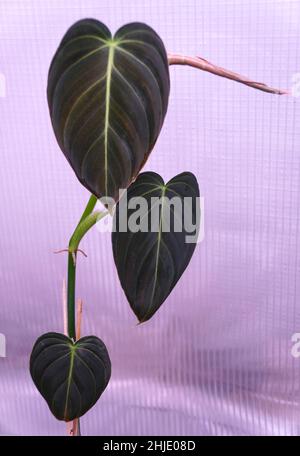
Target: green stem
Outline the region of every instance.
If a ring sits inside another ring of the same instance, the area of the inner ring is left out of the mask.
[[[93,211],[97,202],[97,198],[96,196],[92,194],[82,215],[77,226]]]
[[[77,255],[76,254],[77,251],[81,240],[90,228],[95,225],[98,221],[108,214],[108,212],[95,211],[90,214],[79,223],[74,232],[70,240],[69,245],[69,253]]]
[[[68,253],[68,277],[67,294],[67,298],[68,330],[68,336],[74,340],[76,339],[75,320],[75,295],[76,273],[76,265],[73,260],[72,254]]]
[[[68,265],[67,306],[67,318],[68,334],[75,342],[76,338],[76,328],[75,305],[76,274],[76,266],[77,252],[80,241],[91,227],[99,220],[105,216],[108,212],[93,211],[97,202],[97,196],[91,195],[86,207],[69,241]],[[80,427],[80,422],[78,418],[78,431],[77,435],[81,436]]]
[[[72,235],[69,243],[68,266],[68,279],[67,294],[68,334],[75,342],[76,338],[75,304],[76,271],[76,267],[77,251],[81,240],[90,228],[101,219],[109,213],[98,211],[92,212],[98,199],[93,195],[92,195],[89,200],[80,220]]]

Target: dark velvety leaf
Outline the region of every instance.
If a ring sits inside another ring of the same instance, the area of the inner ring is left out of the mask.
[[[52,413],[58,420],[70,421],[83,415],[95,404],[105,389],[109,381],[111,373],[111,362],[105,344],[98,338],[94,336],[83,337],[75,343],[63,334],[52,332],[43,335],[37,339],[32,351],[30,361],[30,373],[37,388],[47,402]]]
[[[153,29],[143,23],[132,23],[121,27],[113,37],[107,27],[97,20],[85,19],[77,22],[68,30],[59,46],[50,66],[47,91],[51,120],[58,143],[82,184],[98,197],[109,196],[117,200],[119,188],[126,188],[137,174],[147,158],[156,141],[161,129],[167,109],[170,86],[167,54],[162,41]]]
[[[185,270],[194,252],[199,229],[200,217],[199,189],[197,181],[194,175],[188,172],[181,173],[165,184],[161,176],[152,172],[147,172],[139,175],[135,182],[128,189],[127,196],[128,206],[126,202],[126,194],[121,198],[116,208],[114,219],[114,229],[112,236],[113,254],[120,281],[132,309],[141,323],[150,319],[170,293]],[[138,204],[135,208],[133,204],[134,198],[143,196],[146,201],[146,206]],[[191,215],[190,220],[194,227],[187,226],[188,216],[184,219],[186,208],[186,213]],[[138,218],[136,231],[132,232],[132,222]],[[175,196],[178,204],[169,204]],[[185,205],[181,206],[182,201],[186,196]],[[126,208],[128,212],[128,217],[126,217]]]

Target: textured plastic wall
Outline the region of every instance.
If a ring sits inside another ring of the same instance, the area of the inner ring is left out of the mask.
[[[111,383],[97,404],[81,421],[83,434],[110,435],[118,434],[157,435],[300,435],[300,358],[292,356],[292,335],[300,331],[300,222],[300,99],[295,88],[300,77],[300,0],[144,0],[140,1],[104,0],[0,0],[0,9],[0,332],[6,337],[6,357],[0,357],[0,434],[64,435],[66,426],[55,420],[32,383],[28,368],[29,357],[34,340],[44,331],[63,331],[61,298],[62,281],[66,274],[66,254],[54,255],[52,251],[65,247],[89,196],[77,180],[55,141],[48,114],[46,87],[48,67],[59,42],[68,27],[79,18],[93,17],[103,21],[114,31],[123,24],[132,21],[145,21],[158,32],[169,51],[201,56],[220,65],[276,87],[293,88],[294,97],[270,95],[187,67],[171,67],[171,94],[168,114],[160,137],[146,167],[168,179],[185,170],[191,171],[197,176],[205,203],[205,236],[182,279],[154,318],[139,327],[120,287],[113,262],[109,233],[100,233],[95,227],[81,244],[89,258],[79,257],[78,274],[78,295],[84,299],[82,334],[96,334],[105,341],[111,356],[113,369]]]

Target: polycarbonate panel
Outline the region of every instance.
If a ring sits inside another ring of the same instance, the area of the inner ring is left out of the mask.
[[[292,89],[292,96],[271,95],[186,67],[171,67],[171,92],[169,108],[164,127],[145,169],[158,171],[166,180],[187,169],[198,177],[205,208],[205,235],[182,279],[154,318],[139,327],[121,289],[113,262],[109,233],[103,233],[95,228],[81,244],[88,257],[78,257],[78,295],[83,298],[83,335],[96,334],[106,342],[112,361],[112,380],[97,405],[80,422],[84,435],[300,435],[300,358],[292,340],[293,334],[300,333],[300,213],[300,52],[300,0],[127,0],[0,0],[0,174],[1,196],[0,235],[0,332],[6,337],[6,357],[0,357],[0,434],[64,435],[66,426],[55,420],[35,388],[29,374],[28,365],[32,344],[42,332],[63,330],[61,297],[62,281],[66,274],[66,254],[54,255],[53,251],[65,247],[89,195],[79,183],[56,143],[50,122],[46,98],[47,71],[52,57],[66,29],[79,18],[93,17],[105,22],[113,31],[129,21],[142,21],[152,26],[163,39],[168,51],[201,56],[220,65],[276,87]]]

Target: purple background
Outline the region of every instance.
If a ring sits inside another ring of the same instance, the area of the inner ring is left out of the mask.
[[[122,434],[175,434],[226,435],[237,434],[300,435],[300,358],[291,357],[292,334],[300,331],[300,226],[299,221],[300,173],[299,98],[268,95],[190,68],[171,67],[171,93],[169,109],[163,130],[146,168],[155,170],[168,179],[187,169],[197,175],[205,202],[205,239],[198,247],[190,264],[179,284],[152,320],[138,327],[119,285],[113,262],[109,233],[90,232],[82,244],[89,258],[80,257],[78,271],[78,295],[84,299],[83,334],[97,334],[107,345],[112,359],[113,371],[111,383],[99,402],[81,421],[83,434],[111,435]],[[94,17],[103,21],[114,31],[124,23],[137,20],[153,26],[163,39],[168,51],[201,56],[225,67],[280,88],[290,87],[293,75],[300,72],[300,0],[185,0],[130,1],[114,0],[0,0],[0,71],[6,80],[6,97],[0,97],[1,210],[0,223],[0,330],[7,337],[7,358],[0,358],[0,434],[65,434],[65,425],[55,420],[33,385],[28,370],[28,359],[34,341],[40,334],[51,330],[62,331],[61,287],[66,271],[66,255],[53,255],[55,249],[64,248],[88,198],[88,192],[79,184],[57,145],[51,128],[45,94],[48,66],[60,40],[68,27],[79,18]]]

